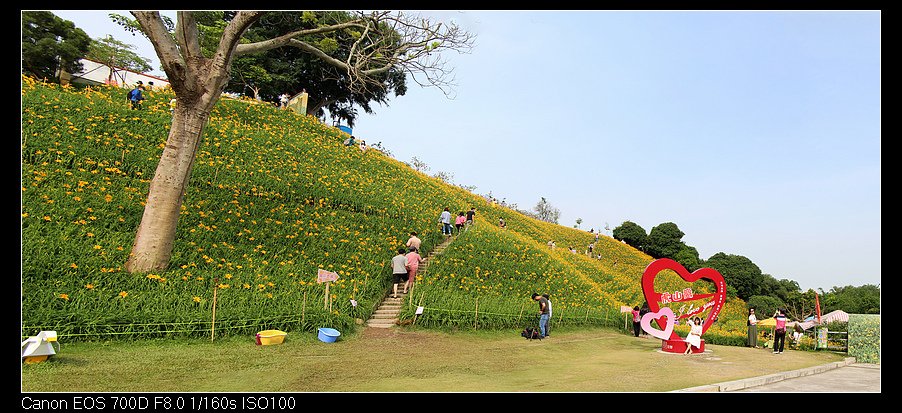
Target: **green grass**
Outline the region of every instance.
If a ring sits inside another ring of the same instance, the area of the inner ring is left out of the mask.
[[[43,363],[22,365],[22,392],[663,392],[815,366],[842,360],[843,355],[827,352],[788,351],[777,357],[768,350],[729,346],[708,345],[706,354],[688,356],[660,352],[660,340],[637,338],[613,329],[557,328],[551,337],[541,341],[525,341],[516,330],[474,331],[450,331],[372,328],[344,335],[331,345],[317,340],[314,333],[289,334],[283,345],[255,346],[252,336],[221,339],[166,339],[93,343],[62,343],[60,354]]]

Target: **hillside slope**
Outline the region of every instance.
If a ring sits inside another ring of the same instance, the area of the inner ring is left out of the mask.
[[[266,328],[313,331],[316,327],[355,328],[355,319],[367,319],[383,297],[390,283],[389,260],[413,230],[419,232],[424,255],[441,240],[437,218],[444,206],[455,212],[477,208],[477,225],[457,238],[431,265],[427,277],[419,281],[411,300],[427,308],[417,325],[498,328],[522,324],[523,307],[533,308],[528,295],[534,291],[552,294],[556,320],[567,323],[623,326],[619,306],[642,303],[639,278],[652,257],[605,236],[595,246],[601,258],[567,252],[568,244],[582,251],[595,237],[587,232],[532,219],[515,211],[488,203],[481,197],[418,172],[385,154],[341,145],[344,134],[313,119],[252,102],[226,99],[217,104],[203,135],[181,215],[169,270],[157,273],[131,274],[122,270],[142,213],[147,191],[168,133],[170,91],[150,92],[143,111],[130,111],[119,88],[74,89],[22,79],[22,304],[23,336],[49,328],[71,338],[122,335],[211,335],[215,297],[215,334],[247,334]],[[723,336],[741,336],[742,303],[731,303],[718,324]],[[317,269],[336,271],[340,278],[328,286],[316,282]],[[661,276],[662,288],[678,288],[679,281]],[[494,225],[502,215],[508,223],[505,231]],[[559,247],[552,252],[545,243],[554,239]],[[415,306],[408,305],[405,315],[411,319]]]

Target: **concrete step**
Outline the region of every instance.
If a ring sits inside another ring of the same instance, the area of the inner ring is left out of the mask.
[[[394,298],[386,297],[382,303],[365,324],[369,327],[382,328],[389,328],[397,325],[402,307],[405,303],[406,294],[399,292],[399,298]],[[430,259],[439,254],[447,247],[454,238],[450,237],[445,239],[438,245],[425,257],[418,270],[418,274],[426,274]],[[393,292],[389,289],[389,295]]]
[[[385,328],[389,328],[393,327],[397,324],[397,320],[371,320],[366,323],[368,327]]]

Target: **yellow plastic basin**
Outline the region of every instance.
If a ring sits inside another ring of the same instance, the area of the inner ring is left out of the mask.
[[[257,336],[261,345],[265,345],[282,344],[284,340],[288,333],[278,330],[265,330],[258,333],[257,332]]]

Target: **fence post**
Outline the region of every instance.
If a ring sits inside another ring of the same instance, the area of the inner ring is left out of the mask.
[[[475,313],[474,322],[474,330],[477,330],[478,328],[478,296],[476,299]]]
[[[521,308],[520,313],[518,316],[517,323],[519,323],[522,316],[524,305],[525,304],[521,304]]]
[[[213,306],[212,310],[211,333],[211,343],[214,339],[215,323],[216,303],[217,293],[218,285],[217,287],[218,282],[218,278],[215,278],[214,281],[213,302],[212,305]]]
[[[323,298],[323,310],[330,310],[329,305],[329,283],[330,282],[326,281],[326,294]]]

